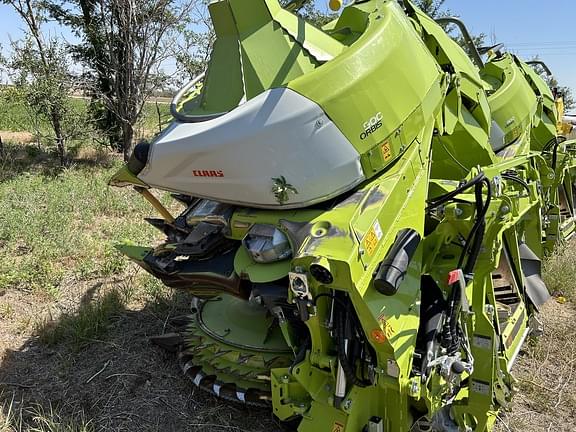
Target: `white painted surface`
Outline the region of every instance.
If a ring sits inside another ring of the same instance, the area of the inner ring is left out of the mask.
[[[352,188],[364,180],[359,154],[351,144],[317,104],[289,89],[281,88],[267,91],[219,118],[201,123],[174,123],[163,132],[153,144],[147,165],[138,177],[149,185],[163,189],[221,201],[262,208],[276,208],[280,206],[272,192],[273,178],[283,176],[299,193],[290,195],[290,200],[281,208],[294,208],[307,206],[336,196]],[[195,171],[209,171],[222,172],[224,177],[206,177],[194,175]]]

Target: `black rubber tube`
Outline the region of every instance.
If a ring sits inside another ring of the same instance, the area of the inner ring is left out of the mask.
[[[420,234],[413,229],[404,229],[399,231],[393,244],[386,255],[386,256],[379,266],[373,278],[374,286],[380,293],[389,296],[396,294],[407,273],[408,268],[413,257],[421,240]]]

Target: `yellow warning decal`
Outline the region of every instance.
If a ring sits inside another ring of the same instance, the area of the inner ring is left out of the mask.
[[[381,145],[382,158],[383,156],[384,161],[388,161],[392,156],[391,147],[389,142],[387,141]]]
[[[380,224],[377,219],[366,235],[363,240],[364,247],[366,251],[369,255],[373,255],[379,242],[383,235]]]
[[[395,332],[392,326],[388,321],[388,319],[384,313],[381,313],[377,318],[377,320],[381,327],[387,339],[389,339],[393,337],[395,333]]]
[[[366,236],[365,235],[364,242],[364,246],[366,251],[369,255],[373,255],[378,243],[378,239],[373,229],[371,228]]]
[[[345,427],[343,423],[336,421],[335,421],[332,427],[331,432],[344,432],[344,427]]]

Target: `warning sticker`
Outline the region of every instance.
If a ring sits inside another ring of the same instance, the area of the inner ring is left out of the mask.
[[[366,251],[369,255],[373,255],[379,242],[382,238],[383,234],[381,227],[377,219],[364,238],[363,242]]]
[[[389,142],[387,141],[381,145],[382,158],[383,156],[384,161],[388,161],[392,156],[391,147]]]
[[[344,424],[340,422],[336,421],[335,421],[332,427],[331,432],[344,432]]]
[[[385,313],[382,313],[376,318],[385,334],[387,339],[389,339],[393,337],[395,333],[393,328],[391,324],[388,322],[387,317],[383,314]]]

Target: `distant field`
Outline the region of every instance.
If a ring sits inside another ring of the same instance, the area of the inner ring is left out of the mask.
[[[27,132],[33,132],[37,130],[44,132],[49,130],[50,126],[46,120],[41,119],[36,123],[34,117],[29,114],[25,106],[20,103],[9,104],[0,101],[0,131]],[[145,130],[156,131],[158,128],[158,116],[157,107],[155,102],[145,103],[142,118],[137,127]],[[160,112],[160,119],[164,123],[170,120],[169,105],[163,101],[158,103],[158,108]],[[71,104],[73,109],[79,111],[85,109],[88,101],[82,98],[71,98]]]

